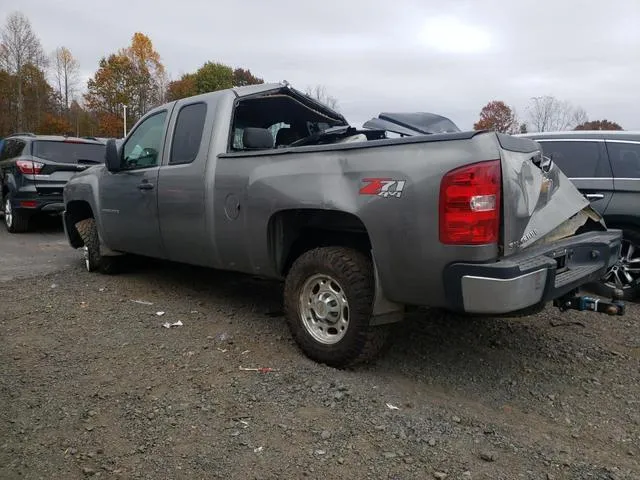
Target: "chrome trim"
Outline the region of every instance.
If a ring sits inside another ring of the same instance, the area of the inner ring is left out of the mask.
[[[543,138],[539,139],[531,139],[539,143],[548,142],[586,142],[603,143],[608,140],[598,138],[594,139],[584,138]]]
[[[614,180],[614,177],[568,177],[570,181],[577,180],[588,180],[592,181],[603,180]]]
[[[640,145],[640,141],[628,140],[608,139],[604,140],[608,143],[626,143],[631,144]]]
[[[495,314],[510,313],[536,304],[541,301],[546,283],[548,273],[547,269],[543,268],[514,278],[504,279],[464,275],[461,280],[461,286],[464,310],[469,313]]]
[[[588,180],[592,181],[601,180],[624,181],[626,180],[631,181],[640,181],[640,178],[618,177],[568,177],[570,181],[579,180]]]
[[[530,132],[522,134],[518,133],[513,135],[519,137],[532,137],[540,135],[567,136],[595,135],[628,136],[640,135],[640,130],[561,130],[560,131]]]

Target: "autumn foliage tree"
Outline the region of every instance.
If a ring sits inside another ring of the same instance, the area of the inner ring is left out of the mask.
[[[491,130],[509,134],[518,132],[520,129],[517,118],[512,108],[511,108],[502,101],[495,100],[490,102],[481,109],[479,121],[475,123],[473,127],[476,130]]]
[[[264,79],[254,76],[249,69],[238,68],[234,69],[224,64],[217,62],[207,62],[195,72],[185,74],[179,79],[169,83],[167,89],[167,100],[172,101],[187,97],[238,86],[244,86],[264,83]]]
[[[72,126],[69,121],[62,117],[51,113],[46,113],[39,126],[38,132],[41,134],[59,135],[73,132],[74,130]]]
[[[254,76],[249,69],[237,68],[233,70],[233,86],[239,87],[264,83],[264,79]]]
[[[134,103],[134,92],[135,86],[133,80],[134,68],[130,58],[121,54],[114,54],[100,60],[99,67],[93,78],[89,79],[87,85],[87,92],[84,96],[87,108],[97,117],[108,118],[118,117],[123,110],[123,105]],[[103,132],[101,128],[98,134],[110,136],[114,131],[111,125],[114,121],[110,120],[108,129]],[[119,132],[122,132],[122,119],[120,123]]]
[[[129,106],[137,119],[151,108],[163,102],[165,77],[165,69],[161,62],[159,53],[155,50],[149,37],[139,32],[133,35],[130,46],[119,53],[130,60],[132,68],[132,77],[130,80],[134,95],[133,100]]]
[[[614,122],[605,119],[603,120],[587,121],[576,126],[573,130],[624,130],[618,123]]]
[[[100,60],[99,67],[94,76],[88,81],[85,99],[88,108],[100,121],[99,135],[120,136],[123,128],[122,112],[127,105],[127,124],[132,125],[150,109],[164,101],[164,93],[165,71],[158,53],[154,50],[150,39],[142,33],[135,33],[132,38],[132,42],[130,46]]]
[[[173,81],[168,84],[166,96],[168,101],[172,101],[191,96],[196,95],[197,90],[196,85],[196,78],[195,74],[185,74],[178,80]]]

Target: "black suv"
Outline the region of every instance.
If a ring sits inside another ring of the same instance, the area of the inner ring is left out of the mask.
[[[29,133],[15,134],[0,140],[0,181],[2,202],[0,207],[4,213],[5,225],[9,232],[14,233],[27,231],[30,219],[34,214],[43,213],[55,214],[64,211],[62,192],[64,185],[74,174],[87,168],[92,165],[104,163],[105,144],[97,140],[59,136],[39,136]]]
[[[619,260],[594,289],[597,293],[610,296],[614,288],[622,289],[625,299],[630,300],[636,298],[640,292],[640,133],[620,131],[567,131],[548,133],[534,133],[521,135],[539,142],[545,155],[551,157],[553,161],[590,201],[594,209],[603,216],[608,227],[623,229],[623,246]]]

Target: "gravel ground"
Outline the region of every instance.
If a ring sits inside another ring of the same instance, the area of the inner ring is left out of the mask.
[[[640,308],[633,304],[623,319],[579,313],[561,314],[551,308],[534,317],[516,320],[472,320],[426,310],[408,315],[391,350],[375,365],[342,372],[310,362],[293,345],[280,312],[281,286],[227,273],[152,262],[135,266],[129,273],[111,277],[85,273],[80,260],[58,272],[0,283],[0,479],[26,478],[263,479],[303,478],[449,479],[640,479]],[[272,372],[243,371],[239,368],[272,367]],[[161,324],[179,321],[184,325],[168,329]]]

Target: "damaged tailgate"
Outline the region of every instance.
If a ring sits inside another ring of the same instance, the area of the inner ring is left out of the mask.
[[[497,134],[501,149],[501,160],[503,184],[503,256],[508,257],[534,244],[550,243],[572,235],[589,220],[601,223],[601,231],[606,229],[600,215],[591,208],[588,200],[550,159],[543,156],[540,146],[535,141],[501,134]]]

